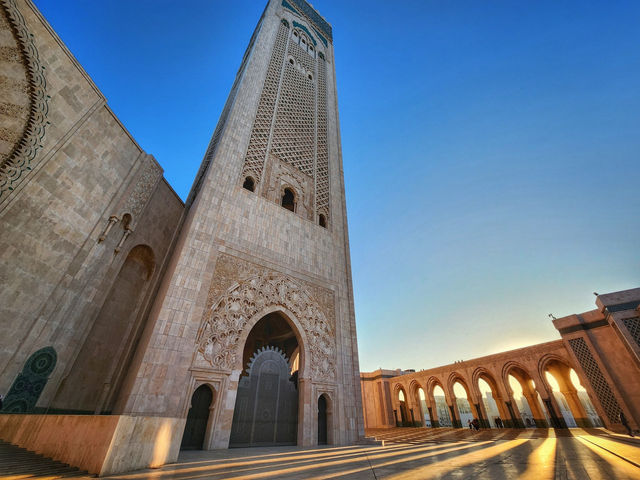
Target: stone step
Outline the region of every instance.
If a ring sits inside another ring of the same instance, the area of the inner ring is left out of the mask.
[[[39,480],[50,479],[80,477],[88,477],[92,476],[86,472],[62,462],[57,461],[2,440],[0,440],[0,477],[4,478],[8,477],[16,480],[20,479],[38,478]]]

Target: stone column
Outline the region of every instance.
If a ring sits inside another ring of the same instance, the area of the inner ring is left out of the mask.
[[[454,428],[462,428],[461,420],[460,419],[460,414],[457,405],[456,399],[454,396],[453,399],[452,405],[448,405],[451,413],[452,419],[452,424]]]
[[[491,428],[491,426],[486,409],[483,402],[481,401],[478,403],[474,404],[475,409],[477,413],[477,417],[482,428]]]
[[[537,392],[533,391],[527,392],[522,392],[527,401],[535,421],[536,426],[541,426],[546,425],[545,417],[540,407],[537,396]]]
[[[312,446],[317,444],[317,435],[314,435],[313,425],[317,419],[317,405],[312,405],[312,382],[308,379],[299,377],[298,382],[299,397],[298,418],[298,435],[297,442],[298,446]]]
[[[561,392],[564,396],[568,404],[572,414],[576,423],[579,427],[590,428],[593,426],[587,415],[586,411],[579,398],[576,389],[561,390]]]
[[[512,428],[524,428],[524,424],[522,422],[518,408],[514,400],[511,397],[510,400],[505,402],[505,404],[509,413],[509,419],[504,421],[505,427]]]

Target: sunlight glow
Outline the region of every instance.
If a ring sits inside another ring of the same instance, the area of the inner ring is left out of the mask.
[[[529,457],[527,463],[528,465],[526,470],[519,478],[519,480],[553,480],[555,477],[555,463],[556,447],[557,439],[549,437],[545,439],[532,453]]]
[[[492,392],[492,390],[489,384],[484,379],[480,378],[478,382],[478,386],[482,396],[486,396],[486,393]]]
[[[453,390],[456,397],[461,399],[463,398],[467,398],[467,394],[465,389],[460,382],[455,382],[453,386]]]
[[[560,392],[560,388],[558,383],[554,376],[550,373],[549,371],[545,372],[545,377],[549,385],[554,392]]]
[[[574,369],[570,369],[570,377],[571,381],[575,388],[579,391],[586,391],[586,390],[582,385],[578,376]]]
[[[152,468],[156,468],[165,464],[169,455],[169,452],[171,448],[172,426],[172,422],[169,420],[164,420],[157,432],[154,444],[153,456],[149,466]]]
[[[523,395],[523,391],[522,387],[520,383],[514,376],[510,375],[509,374],[508,381],[509,379],[509,384],[513,392],[515,398],[516,397],[522,397]]]
[[[434,478],[440,478],[447,473],[465,466],[500,455],[527,442],[526,438],[508,441],[482,449],[437,462],[431,463],[422,467],[388,477],[394,480],[402,480],[417,479],[426,480]],[[478,442],[477,445],[482,442]]]

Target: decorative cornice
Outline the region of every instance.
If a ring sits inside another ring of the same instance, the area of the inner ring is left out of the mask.
[[[282,0],[282,5],[295,13],[300,14],[313,24],[314,30],[321,32],[328,37],[329,40],[332,41],[332,27],[319,13],[304,0]],[[325,45],[326,41],[324,41]]]

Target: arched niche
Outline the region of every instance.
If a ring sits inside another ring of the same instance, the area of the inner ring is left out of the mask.
[[[317,424],[318,433],[317,437],[318,445],[330,445],[334,443],[333,434],[333,403],[331,397],[328,393],[323,393],[318,397],[317,408],[318,413]]]
[[[63,381],[52,405],[56,408],[86,413],[109,413],[114,406],[120,386],[128,369],[134,350],[143,328],[141,315],[156,266],[155,254],[150,246],[141,244],[130,249],[111,285],[99,311],[68,375]]]
[[[57,353],[53,347],[49,346],[40,349],[29,356],[20,374],[17,376],[3,401],[3,405],[1,411],[5,413],[29,413],[33,412],[50,375],[53,371],[57,362]]]
[[[212,427],[211,423],[212,417],[211,413],[215,400],[215,390],[209,384],[200,384],[194,391],[191,397],[190,406],[187,415],[184,432],[181,443],[181,450],[198,450],[205,449],[206,445],[206,440],[210,433]]]

